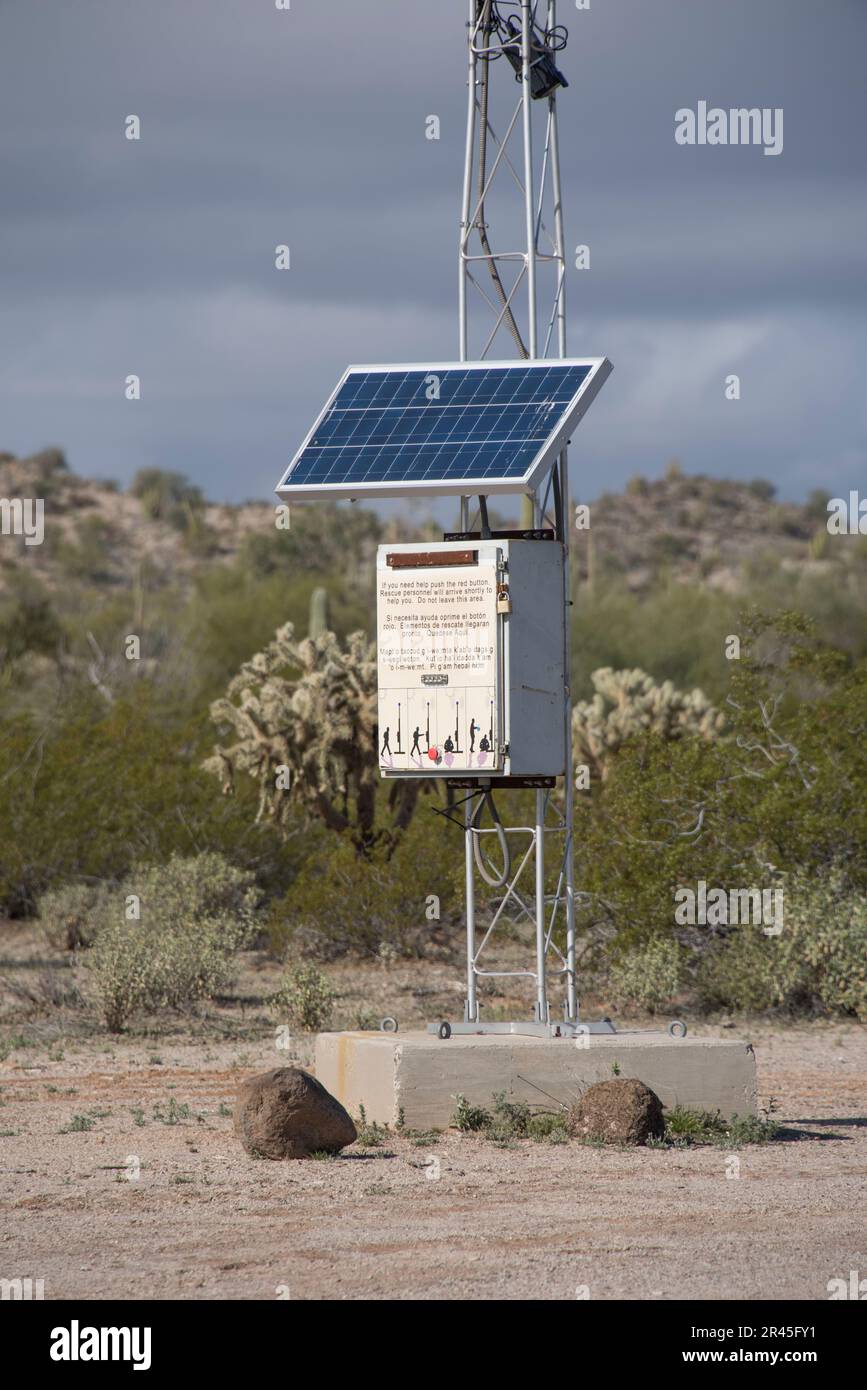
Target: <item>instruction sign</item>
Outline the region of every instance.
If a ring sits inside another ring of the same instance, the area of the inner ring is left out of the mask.
[[[435,565],[422,556],[402,558],[400,567],[378,569],[377,620],[379,707],[378,747],[380,770],[428,775],[435,772],[497,771],[502,765],[499,714],[497,580],[496,557],[481,555],[472,563]]]

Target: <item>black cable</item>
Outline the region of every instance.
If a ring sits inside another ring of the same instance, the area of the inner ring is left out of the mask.
[[[559,24],[547,29],[542,28],[534,13],[531,19],[532,34],[531,39],[534,47],[538,47],[540,41],[551,53],[561,51],[566,47],[568,40],[568,30],[565,25]],[[517,38],[515,31],[520,31],[522,27],[522,16],[518,11],[504,17],[496,0],[492,0],[492,28],[496,31],[502,42]]]
[[[563,505],[560,488],[559,467],[559,462],[554,464],[553,475],[553,489],[555,513],[555,531],[556,539],[562,543],[565,537],[564,526]]]
[[[481,876],[490,887],[497,889],[506,885],[511,871],[511,856],[506,833],[490,790],[485,790],[480,797],[478,804],[471,817],[471,829],[474,861]],[[495,872],[489,861],[485,859],[481,847],[481,835],[473,832],[478,831],[482,813],[487,805],[499,840],[503,857],[502,873],[494,876]]]

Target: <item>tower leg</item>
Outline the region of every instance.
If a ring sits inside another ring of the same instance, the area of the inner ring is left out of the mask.
[[[547,1023],[549,1015],[547,996],[546,967],[545,872],[544,830],[545,808],[545,793],[537,789],[535,796],[536,807],[535,816],[535,931],[536,953],[536,999],[534,1013],[537,1022]]]
[[[514,0],[520,16],[520,89],[504,139],[499,142],[491,124],[488,83],[490,70],[505,71],[505,62],[497,69],[491,58],[501,47],[502,35],[482,27],[491,10],[482,0],[468,0],[467,121],[459,248],[458,328],[460,361],[466,361],[473,349],[468,298],[478,292],[497,321],[479,356],[485,358],[495,334],[504,327],[512,334],[521,357],[567,356],[565,305],[566,255],[555,92],[543,103],[532,100],[533,14],[546,12],[545,31],[550,34],[556,27],[556,0]],[[577,1026],[578,1008],[574,867],[574,774],[571,751],[570,609],[568,468],[565,449],[557,463],[563,519],[565,614],[563,716],[566,742],[563,817],[548,833],[564,834],[556,901],[545,899],[545,822],[549,793],[537,791],[534,816],[512,830],[529,836],[525,860],[527,873],[535,872],[535,894],[519,895],[510,884],[490,926],[487,920],[487,896],[482,895],[484,909],[477,940],[474,895],[475,865],[471,799],[465,806],[466,969],[465,1031],[473,1031],[479,1020],[478,981],[487,975],[517,976],[534,983],[534,1022],[527,1027],[560,1029],[563,1021]],[[514,223],[523,227],[523,245],[501,252],[489,235],[484,199],[499,165],[510,172],[518,188],[524,215]],[[519,970],[495,971],[484,968],[487,943],[506,905],[522,925],[533,923],[534,959]],[[546,964],[548,933],[557,930],[555,948],[565,985],[561,1011],[558,986],[555,1021],[551,1025]],[[522,498],[521,528],[542,527],[548,494],[543,484],[536,495]],[[547,122],[539,181],[534,170],[533,114],[546,108]],[[539,340],[537,293],[543,290],[547,300],[549,268],[556,274],[553,303],[543,322],[543,338]],[[523,337],[509,306],[517,289],[526,290],[527,327]],[[496,295],[486,296],[474,273],[481,268],[493,275]],[[518,275],[510,290],[504,287],[499,271],[510,262]],[[470,498],[461,501],[461,532],[469,531]],[[512,162],[504,152],[510,137],[524,147]],[[485,150],[495,142],[499,152],[488,170]],[[481,238],[481,254],[472,252],[471,235]],[[553,254],[540,252],[540,239],[548,238]],[[490,1024],[491,1032],[508,1025]],[[556,348],[550,338],[556,328]]]
[[[559,462],[561,495],[564,521],[564,574],[565,606],[564,682],[565,762],[564,786],[565,864],[566,967],[566,994],[564,1016],[569,1021],[578,1022],[574,880],[574,796],[575,792],[572,742],[571,645],[569,541],[569,510],[567,458],[564,450]]]
[[[537,258],[532,143],[531,94],[531,0],[521,0],[522,38],[522,73],[524,168],[524,190],[527,249],[526,256],[528,295],[528,352],[531,359],[537,358],[537,319],[536,278]]]
[[[465,892],[466,914],[467,976],[467,993],[465,1003],[465,1022],[477,1022],[479,1015],[476,989],[477,981],[475,961],[474,868],[472,838],[472,827],[473,805],[472,796],[465,802]]]
[[[563,513],[565,628],[564,661],[565,778],[564,785],[566,954],[566,983],[565,1018],[573,1023],[578,1021],[574,879],[574,773],[572,747],[572,691],[571,658],[570,508],[567,452],[563,450],[559,460],[561,504]],[[559,137],[556,98],[552,95],[549,100],[550,142],[555,251],[557,263],[556,315],[558,353],[561,358],[567,356],[565,274],[565,236],[559,154]],[[548,0],[547,25],[549,32],[556,26],[556,0]]]

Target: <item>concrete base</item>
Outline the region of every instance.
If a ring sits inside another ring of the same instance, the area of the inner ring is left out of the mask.
[[[453,1036],[444,1041],[423,1032],[393,1033],[352,1032],[319,1034],[315,1043],[315,1076],[356,1117],[363,1103],[368,1120],[395,1126],[402,1112],[405,1126],[418,1130],[447,1128],[455,1108],[454,1095],[462,1092],[470,1103],[489,1107],[493,1095],[500,1092],[542,1108],[554,1105],[550,1097],[569,1105],[593,1082],[611,1079],[615,1062],[621,1076],[639,1079],[651,1088],[669,1110],[677,1105],[720,1113],[725,1117],[756,1114],[756,1065],[751,1045],[741,1041],[697,1038],[673,1039],[666,1033],[636,1031],[607,1035],[587,1035],[574,1041],[510,1035]]]

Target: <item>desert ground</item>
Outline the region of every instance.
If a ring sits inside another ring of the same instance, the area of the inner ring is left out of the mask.
[[[233,1135],[231,1109],[241,1079],[292,1061],[310,1065],[312,1037],[284,1038],[262,1008],[276,970],[264,955],[248,953],[236,995],[191,1018],[158,1018],[116,1037],[94,1029],[92,1017],[64,994],[66,963],[24,925],[8,924],[0,948],[0,1277],[42,1279],[45,1299],[634,1299],[828,1299],[828,1280],[867,1272],[867,1029],[854,1023],[818,1021],[794,1026],[752,1019],[690,1020],[691,1033],[750,1039],[757,1055],[760,1105],[773,1106],[781,1138],[764,1145],[626,1150],[522,1140],[504,1149],[477,1135],[384,1135],[374,1148],[356,1144],[336,1158],[280,1163],[248,1158]],[[394,1014],[405,1028],[459,1011],[460,969],[451,964],[396,963],[331,967],[339,997],[335,1025],[358,1026],[359,1013]],[[623,1019],[623,1025],[660,1026],[660,1021]]]

